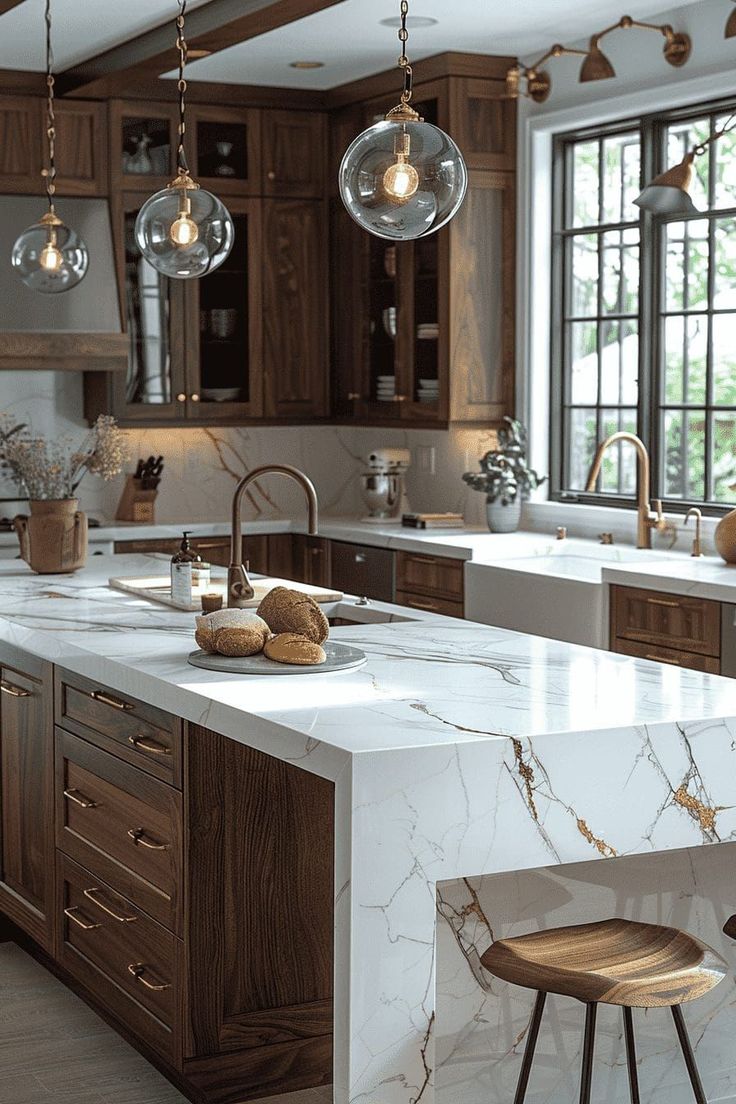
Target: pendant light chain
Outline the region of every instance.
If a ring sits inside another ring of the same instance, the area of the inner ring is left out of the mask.
[[[184,147],[184,142],[186,129],[185,118],[185,95],[187,88],[187,84],[184,74],[187,61],[187,45],[184,34],[184,25],[187,0],[179,0],[179,13],[176,20],[177,34],[176,44],[179,55],[178,78],[177,86],[179,95],[179,121],[178,132],[177,165],[180,174],[188,174],[189,170]]]
[[[55,161],[55,137],[54,90],[55,80],[53,72],[53,54],[51,36],[51,0],[46,0],[45,9],[46,43],[46,77],[47,95],[46,130],[48,145],[48,167],[41,170],[44,178],[50,213],[54,213],[54,201],[56,172]]]
[[[401,0],[400,8],[401,24],[398,33],[398,37],[401,43],[402,52],[398,62],[404,73],[404,86],[401,98],[402,103],[408,105],[412,97],[412,85],[413,71],[406,53],[406,44],[408,40],[407,19],[409,7],[408,6],[408,0]]]

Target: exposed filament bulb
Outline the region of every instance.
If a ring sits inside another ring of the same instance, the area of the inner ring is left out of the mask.
[[[183,193],[177,217],[170,226],[169,235],[173,244],[179,248],[185,248],[194,244],[198,240],[199,232],[197,224],[191,217],[191,201],[187,195]]]
[[[419,185],[419,175],[416,169],[408,161],[410,150],[410,135],[404,131],[396,137],[394,145],[396,160],[385,172],[383,178],[383,185],[389,196],[396,201],[400,202],[408,199],[416,193]]]
[[[39,257],[39,263],[42,268],[49,272],[57,272],[61,269],[63,261],[63,256],[57,245],[56,229],[50,228],[47,241]]]

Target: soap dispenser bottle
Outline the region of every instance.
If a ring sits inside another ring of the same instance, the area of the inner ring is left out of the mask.
[[[190,546],[189,531],[184,531],[182,540],[178,550],[171,559],[171,597],[174,604],[183,608],[188,608],[192,605],[193,591],[193,564],[197,556]]]

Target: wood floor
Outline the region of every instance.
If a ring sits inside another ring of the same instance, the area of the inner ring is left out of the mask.
[[[185,1098],[160,1074],[66,987],[13,942],[0,943],[0,1104],[188,1104]],[[320,1088],[270,1098],[262,1104],[330,1104],[332,1090]]]

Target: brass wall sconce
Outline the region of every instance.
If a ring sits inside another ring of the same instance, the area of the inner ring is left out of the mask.
[[[653,179],[644,189],[634,202],[642,209],[658,215],[686,217],[699,214],[689,193],[693,172],[695,158],[704,154],[710,145],[731,131],[736,127],[736,112],[730,116],[719,130],[715,131],[703,142],[698,144],[689,151],[681,162]]]
[[[728,18],[724,33],[725,38],[736,37],[736,8],[734,8]]]
[[[536,62],[529,66],[518,64],[509,69],[506,79],[506,93],[509,98],[517,98],[522,94],[541,104],[547,99],[551,90],[551,78],[541,67],[550,59],[568,55],[578,55],[583,58],[579,78],[582,83],[615,78],[615,70],[609,59],[601,50],[600,43],[604,37],[618,30],[626,30],[634,28],[655,31],[664,37],[663,55],[666,61],[674,67],[682,67],[691,54],[691,41],[687,33],[675,32],[669,23],[660,25],[639,21],[625,15],[614,24],[591,36],[588,51],[555,44]],[[733,27],[732,34],[736,34],[736,9],[732,14]]]

